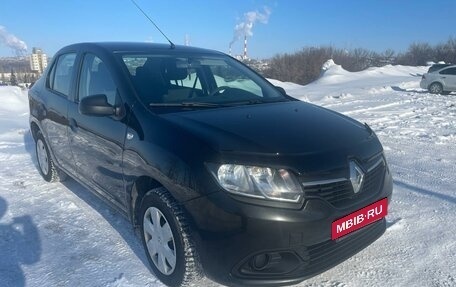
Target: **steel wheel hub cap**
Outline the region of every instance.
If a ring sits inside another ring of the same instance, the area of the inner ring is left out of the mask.
[[[44,175],[47,175],[49,171],[48,169],[49,165],[49,161],[45,146],[42,140],[40,138],[37,142],[37,149],[36,147],[37,152],[37,156],[40,168]]]
[[[169,275],[174,271],[176,264],[176,251],[174,239],[172,231],[167,220],[160,210],[154,207],[151,207],[146,210],[143,221],[144,236],[149,254],[154,264],[159,271],[165,275]]]

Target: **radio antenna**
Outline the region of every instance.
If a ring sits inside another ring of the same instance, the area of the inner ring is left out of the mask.
[[[131,1],[142,13],[155,27],[166,39],[170,44],[172,50],[173,48],[174,50],[175,46],[174,44],[165,34],[155,23],[143,10],[134,0],[131,0]]]

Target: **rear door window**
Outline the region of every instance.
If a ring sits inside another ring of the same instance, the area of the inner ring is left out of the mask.
[[[62,95],[68,97],[70,93],[72,79],[75,66],[76,53],[70,53],[64,54],[59,56],[57,60],[53,66],[50,72],[48,80],[48,88],[52,89]]]
[[[456,75],[456,68],[450,68],[440,71],[440,74],[451,75]]]

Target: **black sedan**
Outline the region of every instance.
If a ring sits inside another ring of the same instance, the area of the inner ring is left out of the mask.
[[[84,43],[67,46],[58,52],[45,73],[29,92],[30,112],[30,127],[35,141],[39,171],[46,181],[61,181],[68,175],[87,187],[126,217],[138,228],[153,272],[161,281],[170,286],[188,286],[204,275],[216,281],[230,286],[295,284],[330,268],[350,257],[376,240],[385,230],[385,218],[392,191],[392,179],[379,140],[369,126],[332,111],[293,98],[238,61],[222,53],[205,49],[144,43]]]

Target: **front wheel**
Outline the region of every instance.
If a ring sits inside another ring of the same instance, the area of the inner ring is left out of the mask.
[[[175,287],[180,286],[189,286],[202,277],[202,273],[194,244],[191,235],[191,229],[184,213],[181,208],[164,187],[150,190],[142,200],[140,211],[141,219],[141,235],[146,254],[152,269],[156,276],[164,283],[169,286]]]

